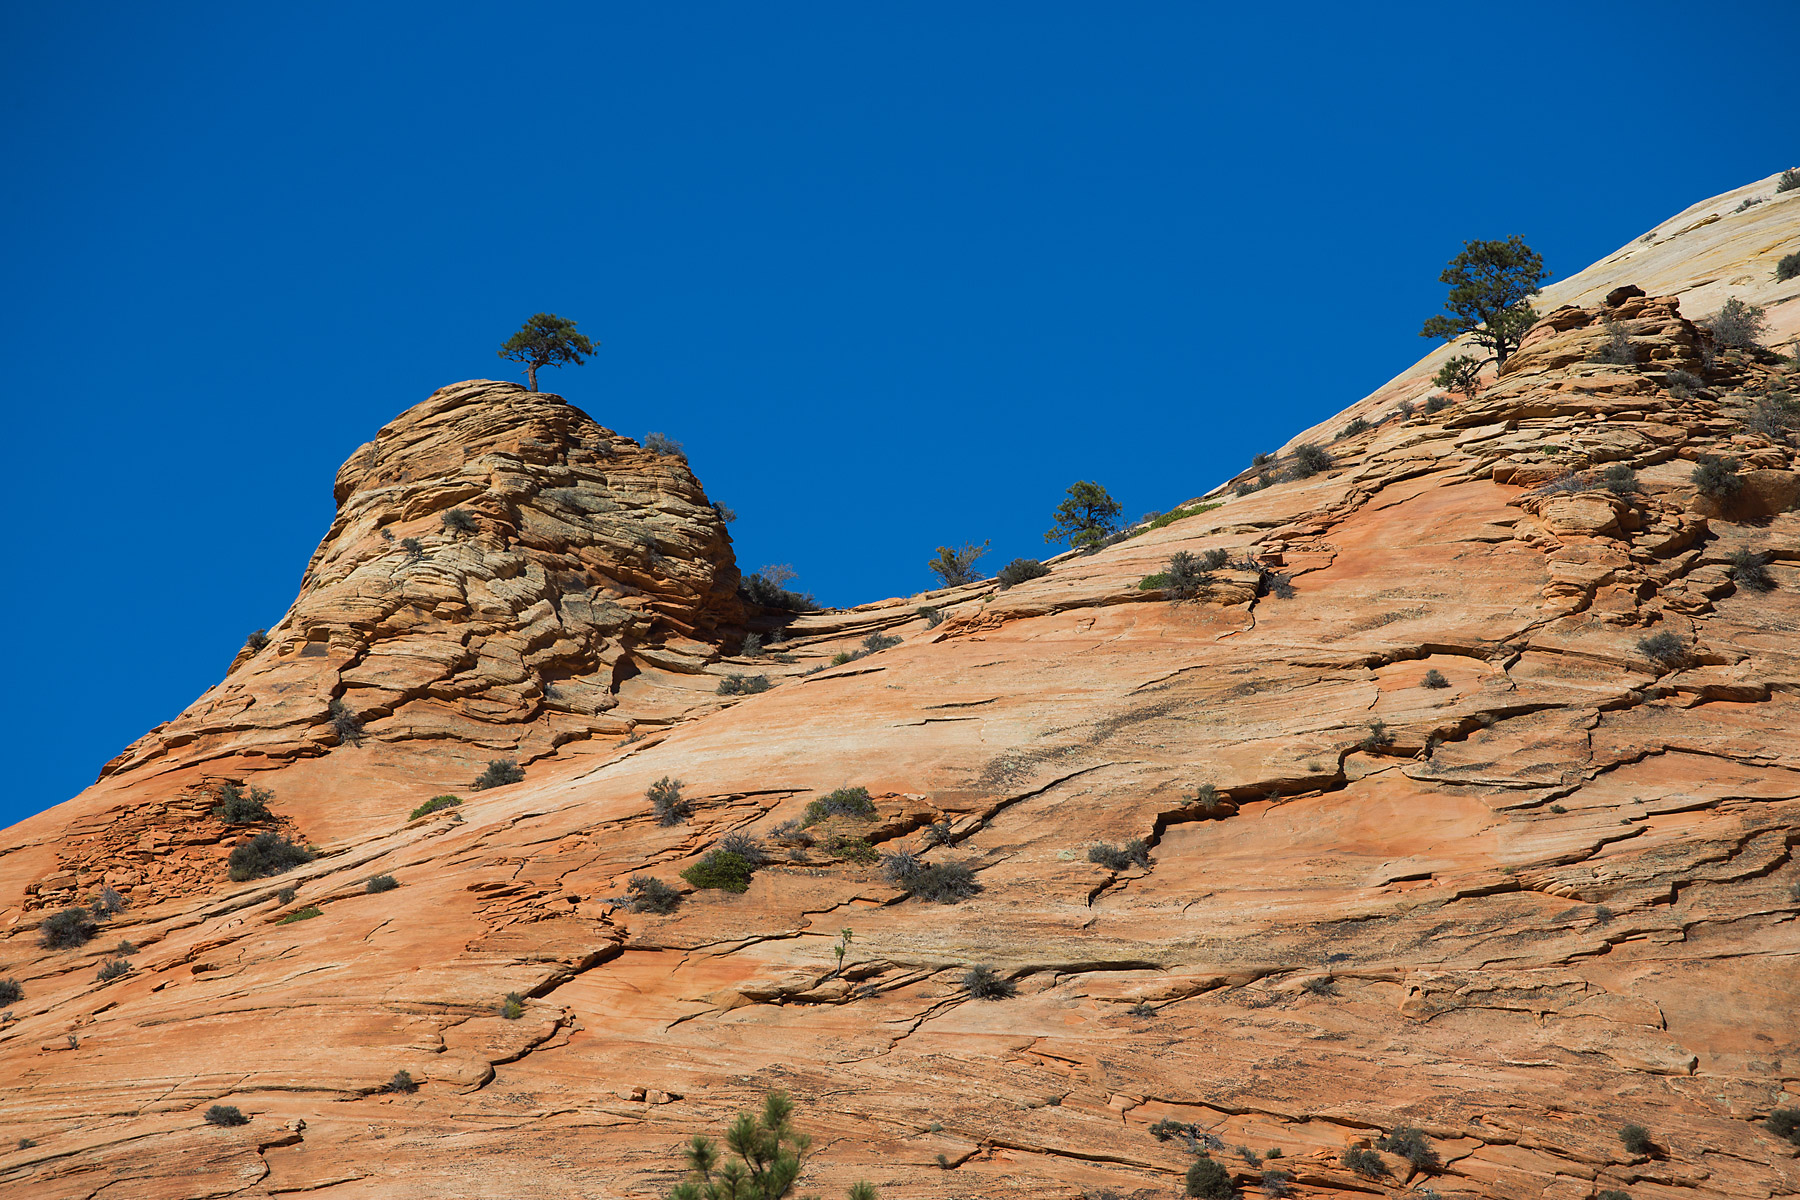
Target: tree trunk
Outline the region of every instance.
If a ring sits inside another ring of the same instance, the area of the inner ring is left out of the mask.
[[[528,364],[527,368],[528,374],[528,389],[533,393],[537,392],[536,379],[536,374],[537,368],[535,364]]]

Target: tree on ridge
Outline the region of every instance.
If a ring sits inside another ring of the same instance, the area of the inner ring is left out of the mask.
[[[561,366],[571,362],[580,366],[595,350],[595,344],[576,330],[576,322],[545,313],[537,313],[497,351],[500,358],[525,364],[530,391],[537,392],[537,371],[544,366]]]
[[[1451,287],[1444,305],[1449,315],[1439,314],[1425,321],[1420,336],[1452,342],[1467,334],[1489,357],[1479,360],[1458,359],[1477,368],[1489,361],[1503,366],[1538,316],[1528,302],[1548,275],[1540,255],[1525,244],[1518,234],[1503,241],[1467,241],[1462,252],[1450,260],[1438,279]]]
[[[1054,513],[1055,523],[1045,536],[1047,543],[1067,539],[1072,549],[1098,547],[1116,527],[1122,507],[1100,484],[1089,481],[1079,481],[1068,488],[1066,497]]]

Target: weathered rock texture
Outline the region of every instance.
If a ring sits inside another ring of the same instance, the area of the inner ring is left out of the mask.
[[[1799,1148],[1762,1129],[1771,1109],[1800,1106],[1795,994],[1800,936],[1800,528],[1792,447],[1743,429],[1748,404],[1785,378],[1772,354],[1717,354],[1671,297],[1651,294],[1551,311],[1501,377],[1474,396],[1334,443],[1332,469],[1237,495],[1001,592],[988,583],[924,597],[945,619],[932,625],[913,599],[800,617],[760,660],[702,652],[734,618],[723,540],[684,469],[610,443],[658,482],[630,484],[683,532],[667,578],[618,565],[630,538],[585,563],[594,581],[683,651],[628,651],[695,686],[623,736],[556,743],[533,692],[537,594],[493,601],[492,580],[523,579],[602,532],[543,534],[503,498],[532,465],[481,466],[478,491],[456,494],[464,456],[448,431],[427,472],[353,461],[346,511],[269,648],[232,672],[242,712],[305,693],[295,721],[232,727],[217,690],[82,797],[9,830],[0,864],[0,972],[25,990],[0,1034],[0,1130],[35,1142],[0,1155],[0,1188],[35,1197],[653,1197],[678,1179],[678,1146],[776,1087],[792,1092],[816,1144],[801,1190],[833,1196],[866,1177],[887,1197],[1176,1196],[1193,1153],[1149,1133],[1163,1119],[1193,1124],[1246,1189],[1263,1178],[1236,1146],[1294,1175],[1294,1194],[1519,1197],[1772,1197],[1800,1192]],[[190,833],[226,850],[192,806],[222,777],[254,778],[321,857],[277,878],[137,893],[86,948],[40,950],[32,896],[88,897],[103,879],[65,847],[108,837],[150,872]],[[409,568],[378,532],[428,532],[452,503],[480,515],[469,540],[433,533],[428,551],[466,564],[420,608],[438,645],[491,626],[515,665],[466,690],[359,667],[399,640],[387,591]],[[431,758],[543,737],[527,779],[411,822],[409,809],[446,787]],[[930,904],[892,884],[859,843],[972,867],[982,891],[958,904]],[[686,889],[678,874],[729,832],[756,836],[770,857],[743,895]],[[1374,1179],[1345,1168],[1342,1154],[1404,1124],[1422,1128],[1442,1167],[1429,1173],[1390,1153]],[[1137,586],[1176,550],[1217,550],[1230,562],[1189,602]],[[813,798],[847,784],[869,789],[879,814],[789,829]],[[482,385],[470,425],[517,446],[484,406],[571,411],[501,385]],[[1725,504],[1697,494],[1689,475],[1701,456],[1730,456],[1745,483]],[[688,892],[672,916],[637,913],[618,899],[641,873]],[[325,700],[361,691],[364,744],[333,746]],[[594,634],[555,677],[592,676],[621,626],[583,617]],[[645,796],[659,777],[679,777],[693,813],[663,826]],[[961,980],[978,963],[1014,983],[1012,999],[974,1000]],[[1148,866],[1091,863],[1090,846],[1144,839]],[[712,694],[728,672],[769,675],[773,690],[736,700]],[[1639,366],[1597,363],[1610,324],[1628,330]],[[1752,591],[1731,553],[1768,554],[1774,590]],[[129,975],[95,980],[121,937],[135,942]],[[244,1109],[241,1129],[201,1122],[214,1102]],[[828,666],[874,632],[901,644]],[[1637,488],[1595,486],[1611,464],[1635,468]],[[1649,1155],[1620,1144],[1627,1122],[1650,1130]],[[398,1069],[422,1083],[414,1094],[381,1090]],[[1800,202],[1777,203],[1800,241]]]

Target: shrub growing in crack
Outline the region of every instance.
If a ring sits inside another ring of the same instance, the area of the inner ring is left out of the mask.
[[[1383,721],[1377,719],[1370,722],[1368,733],[1359,744],[1361,749],[1367,754],[1381,754],[1396,741],[1395,735],[1390,732]]]
[[[1619,1140],[1627,1152],[1635,1156],[1648,1156],[1654,1151],[1654,1143],[1649,1132],[1644,1126],[1629,1122],[1618,1130]]]
[[[391,874],[380,874],[369,879],[365,885],[366,893],[377,894],[396,889],[401,885]]]
[[[993,1001],[1010,998],[1016,995],[1017,989],[1013,982],[998,975],[992,967],[985,964],[979,964],[970,967],[962,976],[962,985],[972,998]]]
[[[1619,496],[1627,496],[1641,491],[1636,471],[1626,463],[1613,463],[1606,467],[1600,478],[1601,485],[1607,490]]]
[[[1767,570],[1768,556],[1744,548],[1733,551],[1729,556],[1730,573],[1734,583],[1752,592],[1767,592],[1774,589],[1775,581]]]
[[[102,919],[115,915],[127,907],[124,897],[116,890],[110,886],[104,886],[93,898],[90,903],[90,910],[95,917]]]
[[[500,1015],[506,1020],[517,1020],[522,1018],[525,1012],[525,999],[522,994],[515,992],[510,992],[506,994],[500,1009]]]
[[[759,868],[768,862],[768,853],[757,839],[740,831],[734,831],[723,836],[716,844],[715,849],[734,854],[743,859],[754,869]]]
[[[1428,689],[1446,689],[1451,686],[1450,681],[1438,670],[1434,668],[1428,670],[1421,682],[1421,686]]]
[[[1329,997],[1334,997],[1339,995],[1335,980],[1329,976],[1319,976],[1307,981],[1304,986],[1307,992],[1314,995]]]
[[[1127,1009],[1127,1013],[1134,1018],[1145,1019],[1155,1018],[1158,1014],[1158,1010],[1146,1000],[1140,999]]]
[[[905,849],[883,855],[881,859],[881,871],[884,878],[892,885],[910,890],[910,883],[924,866],[920,859]]]
[[[749,862],[737,854],[716,849],[710,851],[698,861],[681,872],[681,877],[696,889],[715,890],[742,893],[747,890],[755,869]]]
[[[460,797],[450,794],[444,794],[430,799],[411,811],[409,820],[416,820],[435,812],[448,808],[460,806],[462,802]]]
[[[877,653],[901,644],[903,639],[899,637],[875,632],[867,636],[862,643],[862,648],[865,654]]]
[[[840,833],[832,836],[828,841],[825,848],[831,854],[862,865],[873,864],[879,860],[880,854],[865,838],[848,836]]]
[[[402,1069],[395,1072],[391,1079],[381,1089],[384,1093],[395,1094],[413,1094],[419,1090],[419,1085],[407,1070]]]
[[[522,782],[525,778],[525,770],[513,759],[496,759],[489,762],[484,770],[471,785],[472,790],[480,791]]]
[[[703,1135],[695,1134],[683,1152],[691,1175],[669,1192],[665,1200],[774,1200],[787,1195],[796,1181],[812,1139],[793,1128],[794,1105],[786,1092],[772,1091],[766,1095],[760,1115],[741,1110],[726,1134],[726,1145],[739,1156],[737,1160],[727,1160],[717,1145]],[[876,1191],[867,1181],[858,1181],[847,1190],[848,1200],[876,1200]]]
[[[1604,322],[1604,329],[1608,339],[1593,356],[1593,361],[1614,365],[1636,367],[1638,358],[1628,333],[1623,326],[1614,320],[1609,319]]]
[[[915,611],[915,615],[926,619],[928,629],[935,628],[942,623],[945,618],[941,610],[933,606],[920,606]]]
[[[16,978],[0,978],[0,1008],[11,1006],[22,1001],[24,997],[24,990]]]
[[[716,694],[723,696],[754,695],[770,690],[772,683],[766,675],[747,676],[741,673],[730,673],[717,685]]]
[[[1013,560],[996,575],[1000,590],[1004,590],[1021,583],[1048,575],[1050,570],[1040,560],[1021,558]]]
[[[299,910],[283,915],[276,923],[282,925],[311,919],[322,915],[321,910],[315,905],[310,905]]]
[[[1275,598],[1284,600],[1293,599],[1296,594],[1288,575],[1284,573],[1264,570],[1259,575],[1259,593],[1270,595]]]
[[[1260,1187],[1264,1194],[1274,1200],[1281,1200],[1292,1195],[1292,1184],[1295,1177],[1292,1173],[1280,1169],[1270,1168],[1263,1171]]]
[[[258,834],[235,847],[229,857],[228,874],[231,881],[238,882],[280,874],[313,860],[314,854],[308,849],[275,832],[270,831]]]
[[[275,819],[267,804],[274,798],[272,792],[253,786],[246,791],[233,782],[223,782],[214,794],[218,802],[211,810],[211,815],[229,824],[246,824],[267,822]]]
[[[1727,299],[1718,312],[1707,318],[1702,318],[1699,324],[1708,329],[1720,346],[1735,349],[1747,349],[1756,345],[1767,328],[1766,311],[1762,306],[1747,303],[1735,297]]]
[[[938,821],[926,827],[923,832],[922,837],[926,848],[950,844],[953,838],[953,831],[949,821]]]
[[[127,959],[119,958],[106,962],[100,969],[97,975],[98,982],[109,982],[130,973],[132,965]]]
[[[1303,443],[1294,449],[1293,461],[1288,471],[1292,478],[1300,479],[1309,478],[1329,469],[1336,464],[1331,454],[1318,445],[1311,443]]]
[[[852,817],[863,820],[874,820],[877,815],[877,809],[866,787],[857,786],[840,788],[809,803],[805,813],[805,824],[810,825],[837,816]]]
[[[1197,1161],[1190,1166],[1185,1177],[1185,1196],[1204,1200],[1229,1200],[1235,1193],[1230,1173],[1221,1165],[1203,1152]]]
[[[1738,472],[1735,460],[1709,456],[1700,458],[1690,474],[1690,479],[1701,494],[1717,501],[1727,501],[1742,491],[1743,481]]]
[[[954,904],[978,894],[984,889],[977,880],[973,869],[965,862],[927,864],[914,874],[906,886],[915,898],[932,903]]]
[[[472,533],[478,531],[478,523],[472,514],[460,508],[452,508],[442,514],[441,523],[446,530],[458,534]]]
[[[44,919],[39,926],[39,943],[43,948],[54,949],[74,948],[84,944],[94,936],[96,928],[89,911],[81,908],[68,908]]]
[[[1441,1160],[1430,1144],[1422,1130],[1411,1126],[1400,1126],[1375,1141],[1376,1148],[1406,1158],[1416,1171],[1435,1173],[1441,1169]]]
[[[329,706],[330,722],[340,741],[357,747],[361,746],[364,734],[362,721],[339,699],[333,699]]]
[[[675,911],[681,899],[681,894],[679,890],[659,879],[645,874],[639,874],[632,877],[627,888],[630,906],[633,912],[667,915]]]
[[[1773,1110],[1763,1124],[1766,1131],[1800,1147],[1800,1108],[1781,1108]]]
[[[1389,1176],[1391,1173],[1385,1162],[1374,1151],[1361,1147],[1354,1147],[1344,1150],[1341,1161],[1344,1166],[1369,1179],[1377,1179]]]
[[[664,827],[672,827],[691,815],[691,804],[681,796],[682,780],[664,776],[650,785],[646,793],[659,824]]]
[[[213,1105],[204,1114],[203,1119],[207,1124],[222,1127],[234,1127],[249,1124],[249,1119],[237,1106]]]
[[[1680,637],[1671,631],[1665,630],[1638,640],[1638,649],[1660,669],[1666,671],[1684,668],[1690,663],[1692,655],[1689,647]]]
[[[1113,871],[1123,871],[1135,865],[1147,869],[1150,865],[1148,844],[1144,838],[1130,840],[1123,848],[1104,842],[1095,844],[1088,849],[1088,862],[1104,866]]]

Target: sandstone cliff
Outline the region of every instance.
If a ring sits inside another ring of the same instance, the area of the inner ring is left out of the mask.
[[[724,534],[686,468],[608,434],[556,400],[495,383],[447,388],[385,430],[340,473],[340,516],[272,640],[178,720],[137,744],[84,796],[9,830],[0,854],[0,972],[24,991],[0,1031],[0,1131],[0,1190],[37,1197],[660,1196],[678,1177],[678,1146],[775,1087],[791,1091],[817,1144],[800,1189],[832,1196],[865,1177],[887,1197],[1175,1197],[1198,1144],[1251,1192],[1276,1169],[1296,1196],[1771,1197],[1800,1192],[1799,1148],[1763,1128],[1773,1109],[1800,1107],[1795,1003],[1800,823],[1800,480],[1789,439],[1754,422],[1756,403],[1794,378],[1773,353],[1723,351],[1695,324],[1672,256],[1641,288],[1625,253],[1587,271],[1584,294],[1554,303],[1498,380],[1433,412],[1397,406],[1425,388],[1434,357],[1323,428],[1366,414],[1373,428],[1332,442],[1329,470],[1211,494],[1193,513],[1001,592],[993,583],[791,620],[776,655],[732,656],[743,620]],[[318,858],[276,877],[231,884],[221,861],[240,832],[207,824],[218,780],[254,781]],[[1761,250],[1718,264],[1791,324],[1800,282],[1764,286],[1773,249],[1800,247],[1800,191],[1673,236],[1754,218]],[[43,912],[113,880],[131,902],[82,947],[40,948]],[[687,888],[679,876],[730,833],[755,837],[766,859],[743,894]],[[930,903],[870,859],[897,851],[971,871],[977,895]],[[1178,550],[1225,554],[1197,599],[1139,586]],[[1343,1156],[1413,1126],[1440,1166],[1373,1149],[1359,1173]],[[623,897],[642,873],[687,893],[672,914],[638,912]],[[501,752],[529,763],[526,782],[470,794],[465,779]],[[867,788],[875,811],[805,822],[809,803],[843,786]],[[1734,463],[1735,491],[1699,494],[1692,469],[1714,456]],[[645,793],[677,777],[692,811],[665,824]],[[977,1000],[964,978],[986,965],[1016,994]],[[769,676],[766,694],[717,696],[729,673]],[[361,745],[342,745],[331,700],[362,720]],[[121,938],[134,944],[122,977],[95,978]],[[241,1107],[247,1126],[205,1125],[213,1103]],[[465,802],[412,820],[413,807],[447,789]],[[900,643],[836,662],[874,633]],[[473,514],[474,531],[443,531],[450,507]],[[1648,1129],[1648,1151],[1621,1144],[1625,1124]],[[1598,360],[1622,335],[1630,363]],[[418,1091],[383,1090],[404,1069]]]

